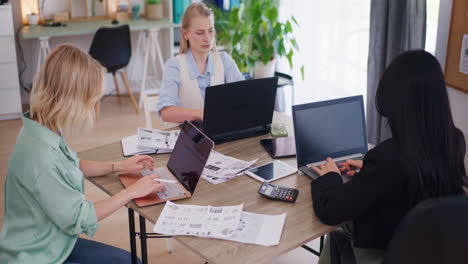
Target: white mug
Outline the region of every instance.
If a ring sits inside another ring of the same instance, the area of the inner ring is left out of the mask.
[[[38,23],[39,16],[36,14],[28,14],[27,16],[27,20],[29,25],[37,25]]]

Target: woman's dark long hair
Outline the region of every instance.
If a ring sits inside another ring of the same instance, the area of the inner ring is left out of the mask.
[[[443,74],[437,59],[429,53],[423,50],[415,50],[403,53],[393,60],[384,73],[380,81],[376,95],[376,106],[379,113],[386,118],[391,129],[393,137],[397,142],[409,179],[407,188],[410,192],[412,205],[427,198],[455,195],[464,193],[463,187],[466,183],[466,173],[464,165],[464,159],[466,148],[463,133],[456,128],[453,121]]]

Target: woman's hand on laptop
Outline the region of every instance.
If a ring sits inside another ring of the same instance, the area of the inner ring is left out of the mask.
[[[336,172],[341,175],[340,171],[335,163],[332,158],[327,158],[325,163],[321,165],[316,166],[312,166],[312,169],[318,173],[321,176],[329,172]]]
[[[165,188],[164,184],[161,183],[153,180],[154,179],[159,178],[159,176],[155,174],[151,174],[143,177],[140,179],[135,183],[131,185],[126,189],[129,193],[130,197],[132,197],[132,199],[143,197],[155,191],[164,190]]]
[[[122,161],[118,162],[115,163],[115,172],[126,171],[139,171],[145,169],[145,168],[152,171],[154,168],[154,161],[150,156],[144,155],[136,155],[132,157]]]
[[[342,163],[338,163],[338,164],[340,167],[339,169],[341,173],[345,173],[350,176],[354,176],[356,172],[359,172],[363,165],[363,161],[361,160],[355,160],[349,159],[351,160],[346,160],[346,161]]]

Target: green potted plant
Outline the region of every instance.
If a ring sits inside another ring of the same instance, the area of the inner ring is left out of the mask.
[[[215,8],[216,23],[217,37],[219,44],[226,47],[242,72],[255,72],[255,77],[260,78],[274,75],[275,61],[275,57],[287,57],[291,69],[294,67],[292,59],[294,51],[298,51],[298,46],[293,34],[293,25],[299,25],[293,16],[284,21],[279,21],[278,14],[278,0],[244,0],[239,8],[234,8],[228,13]],[[263,68],[268,68],[269,73],[262,73]],[[301,65],[302,79],[303,77],[304,69]]]
[[[145,10],[146,14],[146,18],[149,19],[157,20],[162,19],[163,15],[163,12],[161,2],[163,1],[159,0],[147,0],[146,3]]]

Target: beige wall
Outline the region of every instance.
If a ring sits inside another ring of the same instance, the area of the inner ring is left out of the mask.
[[[447,43],[449,31],[450,17],[452,6],[452,0],[440,0],[439,20],[438,25],[437,39],[436,50],[435,55],[439,60],[443,68],[445,67],[445,62],[447,50]],[[468,143],[468,93],[465,93],[453,88],[448,87],[448,92],[453,114],[454,119],[456,126],[462,130],[465,135],[465,139]],[[465,157],[465,166],[468,170],[468,154]]]

